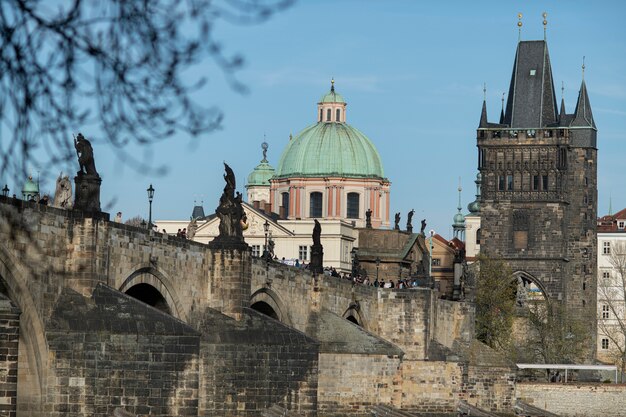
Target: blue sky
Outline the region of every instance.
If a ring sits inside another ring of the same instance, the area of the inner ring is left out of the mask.
[[[144,176],[118,161],[106,147],[95,147],[98,170],[103,178],[102,201],[111,213],[122,211],[125,219],[139,214],[147,217],[148,205],[145,190],[151,182],[156,189],[152,212],[155,219],[188,219],[195,201],[202,201],[207,215],[216,208],[223,185],[223,160],[229,163],[237,175],[239,189],[244,192],[245,178],[261,159],[261,144],[264,139],[269,143],[268,159],[275,168],[289,136],[315,122],[317,100],[329,89],[331,76],[336,80],[336,89],[348,102],[347,121],[368,136],[378,148],[391,186],[391,212],[402,212],[403,222],[409,210],[416,209],[415,219],[427,218],[428,226],[444,236],[451,237],[451,221],[456,211],[458,182],[461,177],[463,213],[474,198],[476,167],[475,135],[483,97],[483,83],[487,83],[487,102],[490,121],[498,121],[502,93],[508,90],[518,35],[517,12],[523,12],[522,40],[543,39],[542,12],[548,12],[547,36],[558,100],[562,81],[567,112],[573,112],[580,84],[582,56],[587,57],[585,77],[598,130],[598,151],[599,215],[607,214],[610,194],[614,212],[626,206],[622,170],[626,153],[626,27],[624,23],[625,1],[475,1],[438,2],[351,0],[302,0],[263,24],[250,26],[222,24],[215,29],[227,52],[244,54],[247,66],[238,73],[238,80],[248,87],[248,94],[239,94],[229,87],[225,77],[209,61],[190,70],[190,76],[207,75],[210,81],[195,97],[206,106],[219,105],[225,113],[223,129],[194,140],[179,135],[146,151],[155,165],[166,165],[169,169],[167,176]],[[52,180],[43,189],[53,189]]]

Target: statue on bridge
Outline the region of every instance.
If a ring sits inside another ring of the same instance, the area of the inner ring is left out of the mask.
[[[82,133],[78,133],[77,137],[74,138],[74,144],[78,159],[80,169],[74,179],[75,183],[75,200],[72,208],[85,212],[100,212],[100,188],[102,180],[96,170],[93,149],[90,141],[85,138]]]
[[[400,230],[400,226],[399,225],[401,216],[399,212],[398,211],[395,215],[395,219],[394,230]]]
[[[321,225],[316,218],[314,221],[314,226],[312,235],[313,243],[311,247],[311,259],[309,269],[315,274],[319,274],[323,273],[323,247],[321,243]]]
[[[408,212],[407,221],[407,226],[406,224],[407,229],[407,232],[412,233],[413,229],[412,222],[412,218],[415,212],[413,208],[412,210]]]
[[[247,247],[244,241],[242,223],[245,217],[245,213],[242,204],[242,194],[236,191],[236,181],[234,173],[227,163],[224,162],[225,173],[223,177],[226,183],[221,197],[219,205],[216,209],[216,214],[220,221],[219,228],[219,235],[208,244],[213,247]]]

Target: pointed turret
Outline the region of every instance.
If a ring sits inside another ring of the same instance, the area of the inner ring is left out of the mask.
[[[554,89],[551,66],[546,41],[522,41],[518,44],[507,101],[504,123],[512,128],[520,128],[524,129],[544,127],[557,123],[557,104]]]
[[[574,118],[570,126],[575,127],[589,127],[596,128],[593,118],[592,112],[584,79],[583,78],[581,85],[574,115]]]
[[[504,111],[504,99],[505,93],[502,94],[502,100],[501,98],[502,103],[501,108],[501,112],[499,122],[499,124],[504,124],[504,120],[505,116]]]
[[[484,128],[488,127],[487,114],[486,100],[483,100],[483,102],[480,120],[479,124],[479,128]]]
[[[559,125],[562,126],[565,120],[566,113],[565,106],[564,98],[562,97],[560,108],[559,119]]]

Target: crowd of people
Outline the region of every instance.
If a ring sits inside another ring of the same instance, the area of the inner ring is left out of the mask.
[[[340,273],[333,267],[324,267],[324,274],[326,275],[343,279],[353,282],[355,284],[377,287],[378,288],[395,288],[399,289],[414,288],[418,286],[418,279],[404,279],[400,278],[396,280],[388,279],[386,282],[384,278],[380,279],[377,278],[372,281],[366,275],[358,274],[353,275],[345,273]]]

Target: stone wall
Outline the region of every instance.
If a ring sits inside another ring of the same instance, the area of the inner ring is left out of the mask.
[[[320,353],[319,365],[320,369],[318,392],[319,399],[318,406],[318,414],[325,417],[362,416],[369,416],[371,407],[378,404],[395,404],[399,402],[402,388],[400,371],[402,360],[396,356],[329,353]]]
[[[441,344],[449,348],[453,347],[455,341],[459,341],[470,342],[474,335],[474,324],[475,312],[473,304],[466,302],[459,302],[440,299],[435,300],[434,331],[433,338]]]
[[[19,339],[19,320],[20,312],[7,298],[0,296],[0,417],[16,417],[17,408],[18,347]]]
[[[626,408],[626,385],[604,384],[585,385],[579,384],[518,383],[516,389],[516,398],[529,404],[546,410],[564,417],[593,417],[616,416],[624,415]]]

